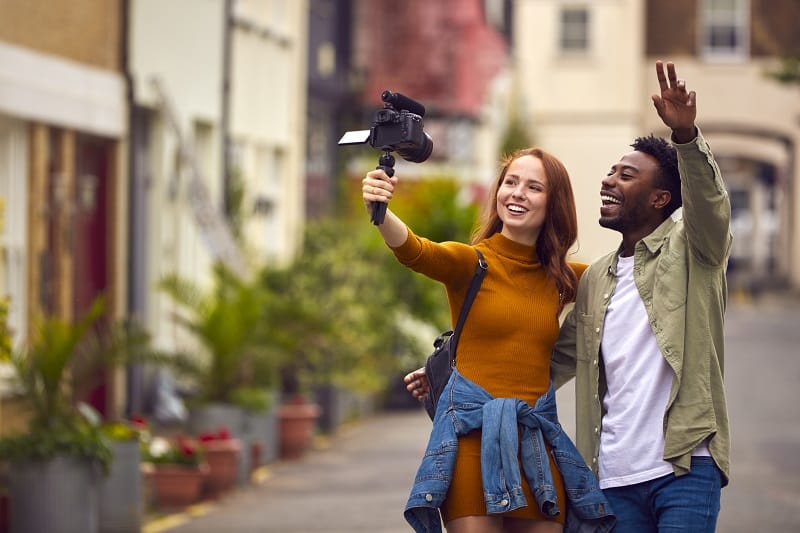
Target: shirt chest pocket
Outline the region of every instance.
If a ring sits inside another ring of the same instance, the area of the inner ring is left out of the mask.
[[[668,311],[673,311],[686,305],[688,281],[687,263],[682,258],[680,254],[674,251],[664,255],[657,263],[655,271],[654,296],[654,305],[662,306]]]

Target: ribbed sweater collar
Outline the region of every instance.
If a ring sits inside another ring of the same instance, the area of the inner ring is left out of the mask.
[[[500,233],[496,233],[484,241],[488,247],[499,255],[524,264],[535,265],[539,265],[539,261],[536,252],[535,246],[522,244],[507,238]]]

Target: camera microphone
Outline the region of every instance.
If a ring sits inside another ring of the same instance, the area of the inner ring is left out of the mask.
[[[426,109],[422,104],[402,94],[384,90],[380,96],[384,103],[384,108],[376,112],[373,119],[372,126],[369,130],[348,131],[339,139],[338,145],[345,145],[369,143],[373,147],[383,151],[377,168],[384,170],[389,177],[393,176],[395,160],[390,152],[395,151],[408,162],[422,163],[430,157],[433,147],[433,139],[424,131],[423,118]],[[371,220],[376,225],[383,223],[387,206],[386,202],[373,202]]]
[[[399,109],[403,109],[411,113],[424,117],[425,113],[425,107],[420,103],[406,96],[399,93],[393,93],[386,89],[382,94],[381,97],[383,101],[390,104]]]

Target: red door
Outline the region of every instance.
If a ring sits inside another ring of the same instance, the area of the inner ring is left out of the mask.
[[[96,298],[107,292],[109,261],[108,203],[107,199],[109,172],[113,143],[89,136],[78,135],[76,139],[76,148],[74,206],[74,216],[72,242],[74,273],[73,288],[73,313],[76,318],[84,315]],[[92,383],[87,397],[83,398],[105,416],[108,410],[107,401],[107,385],[109,376],[101,372]]]

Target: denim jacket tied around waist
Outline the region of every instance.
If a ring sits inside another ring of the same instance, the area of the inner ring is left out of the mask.
[[[458,437],[476,429],[482,429],[481,457],[484,498],[488,514],[504,513],[528,505],[523,493],[518,457],[522,458],[523,471],[539,508],[544,516],[555,516],[561,512],[563,503],[556,500],[556,492],[545,443],[550,445],[556,463],[563,477],[567,498],[565,532],[606,532],[612,529],[615,519],[594,475],[558,422],[553,385],[532,407],[522,400],[492,397],[488,392],[453,369],[452,374],[440,397],[428,445],[415,479],[404,513],[405,518],[417,533],[441,533],[442,527],[438,510],[446,497],[454,467],[458,445]]]

